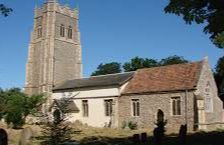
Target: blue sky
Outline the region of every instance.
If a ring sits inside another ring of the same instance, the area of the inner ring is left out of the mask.
[[[61,4],[68,4],[73,8],[78,5],[80,10],[80,21],[79,26],[81,34],[81,40],[83,52],[83,61],[84,77],[88,77],[96,68],[101,63],[105,63],[115,61],[123,63],[136,56],[147,58],[161,59],[171,55],[179,55],[191,61],[197,61],[203,59],[204,56],[208,56],[212,67],[214,67],[219,57],[223,56],[223,50],[217,49],[210,41],[207,35],[203,33],[203,25],[186,25],[182,19],[174,15],[164,13],[163,9],[168,0],[82,0],[59,0]],[[0,88],[22,87],[24,86],[25,78],[25,67],[27,58],[28,46],[33,23],[33,10],[36,5],[41,5],[44,0],[0,0],[0,3],[3,3],[13,8],[14,12],[8,18],[0,17]]]

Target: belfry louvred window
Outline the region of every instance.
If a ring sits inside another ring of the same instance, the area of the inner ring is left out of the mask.
[[[72,34],[73,36],[72,31],[73,31],[71,26],[69,26],[68,29],[68,38],[71,39],[72,39]]]
[[[60,26],[60,36],[63,37],[65,36],[65,28],[63,24]]]
[[[42,26],[38,26],[37,31],[37,38],[41,38],[42,36]]]

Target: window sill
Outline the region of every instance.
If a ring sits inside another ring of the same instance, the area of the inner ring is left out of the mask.
[[[182,117],[182,115],[170,115],[173,117]]]

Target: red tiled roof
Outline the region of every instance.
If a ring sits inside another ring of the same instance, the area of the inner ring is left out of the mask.
[[[147,93],[171,91],[193,89],[196,87],[199,77],[203,63],[202,61],[198,62],[189,63],[172,65],[159,67],[150,68],[142,69],[137,70],[133,77],[129,82],[122,93],[122,94],[143,93]]]

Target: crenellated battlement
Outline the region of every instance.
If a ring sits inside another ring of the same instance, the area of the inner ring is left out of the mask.
[[[60,13],[64,15],[66,15],[70,17],[72,17],[76,19],[78,19],[78,17],[79,13],[77,8],[72,9],[66,5],[60,5],[60,4],[56,2],[54,3],[50,3],[49,2],[45,3],[42,7],[36,7],[35,10],[35,18],[39,17],[43,15],[43,13],[46,13],[48,11],[52,11],[52,12],[54,11],[58,13]]]

